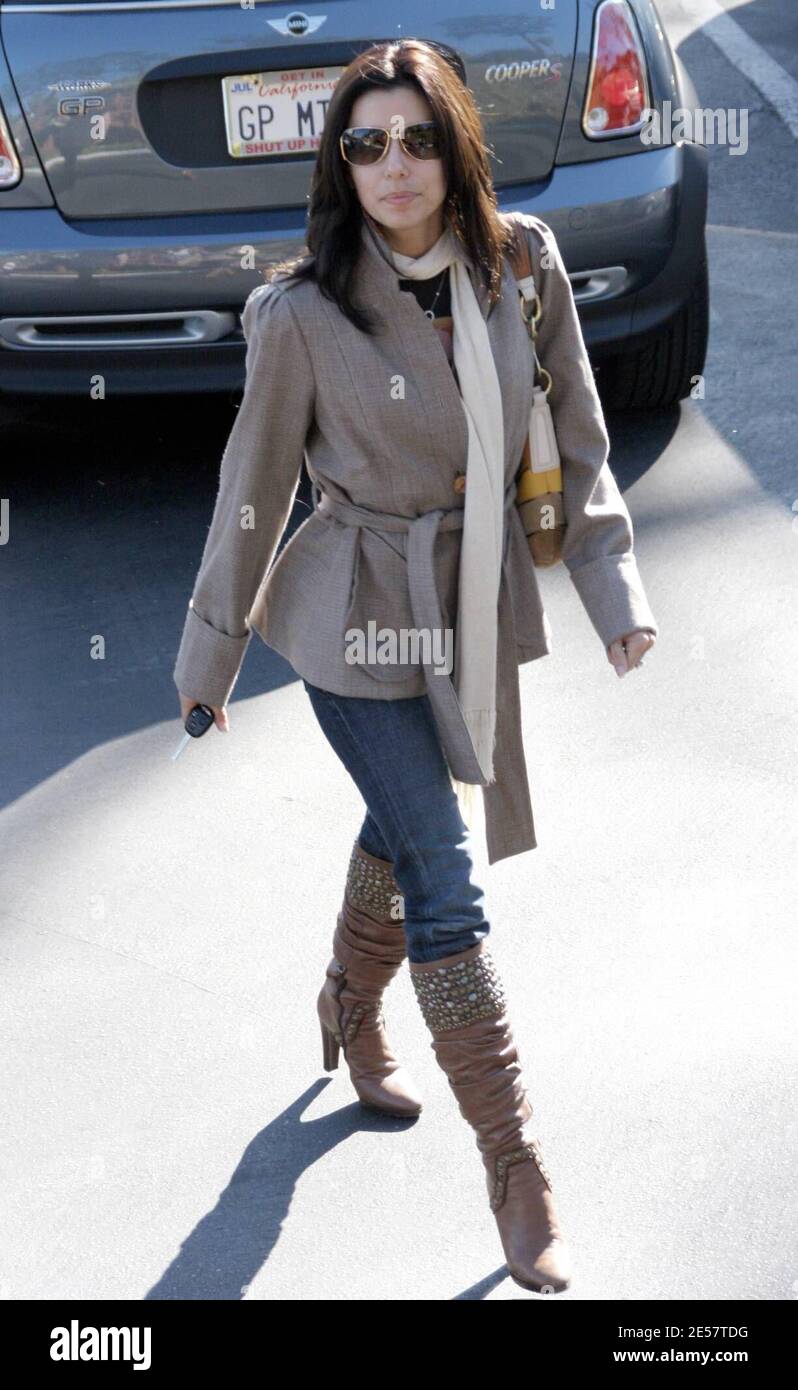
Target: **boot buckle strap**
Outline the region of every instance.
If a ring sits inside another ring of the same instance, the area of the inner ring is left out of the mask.
[[[367,1011],[375,1009],[373,1003],[358,1002],[353,1007],[345,1025],[344,1031],[347,1041],[351,1042],[356,1035]],[[379,1025],[384,1024],[384,1015],[381,1008],[378,1008],[375,1021]]]
[[[542,1158],[539,1147],[535,1141],[531,1141],[504,1155],[499,1155],[495,1162],[495,1179],[493,1192],[490,1198],[490,1206],[494,1212],[498,1210],[504,1202],[506,1194],[507,1172],[510,1165],[532,1158],[550,1190],[553,1194],[553,1189],[551,1180]]]

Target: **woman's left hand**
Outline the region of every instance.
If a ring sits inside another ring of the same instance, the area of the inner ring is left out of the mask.
[[[646,630],[636,630],[611,643],[607,649],[609,662],[615,667],[618,677],[622,677],[629,671],[641,665],[646,652],[654,645],[656,638],[652,633]]]

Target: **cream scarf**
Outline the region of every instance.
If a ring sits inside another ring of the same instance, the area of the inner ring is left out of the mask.
[[[433,278],[449,266],[453,325],[453,355],[468,427],[467,475],[458,589],[458,627],[453,682],[485,783],[494,781],[493,757],[496,727],[496,696],[499,593],[504,529],[504,439],[502,397],[486,323],[470,279],[464,250],[448,226],[437,242],[421,257],[410,257],[396,252],[369,219],[364,216],[362,236],[373,234],[400,278],[421,279]],[[474,808],[473,786],[452,779],[467,824],[471,825]]]

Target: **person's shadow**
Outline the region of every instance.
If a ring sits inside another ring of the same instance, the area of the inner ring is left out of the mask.
[[[185,1239],[173,1261],[145,1296],[145,1300],[241,1300],[279,1240],[297,1182],[304,1172],[350,1136],[361,1131],[393,1133],[415,1123],[418,1117],[393,1117],[364,1109],[357,1101],[319,1119],[302,1122],[302,1115],[329,1083],[321,1079],[305,1090],[289,1108],[278,1115],[252,1139],[212,1210],[207,1213]],[[312,1297],[312,1269],[307,1271],[309,1293]],[[337,1239],[346,1224],[336,1222]],[[348,1252],[356,1261],[356,1250]],[[346,1265],[347,1253],[340,1252]]]

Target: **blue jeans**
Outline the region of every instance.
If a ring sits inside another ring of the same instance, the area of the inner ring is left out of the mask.
[[[357,838],[363,851],[392,863],[394,876],[403,897],[408,960],[425,963],[465,950],[487,936],[491,928],[484,914],[484,891],[473,881],[472,836],[462,817],[439,740],[428,695],[388,700],[335,695],[302,680],[325,736],[355,782],[366,804],[366,815]]]

